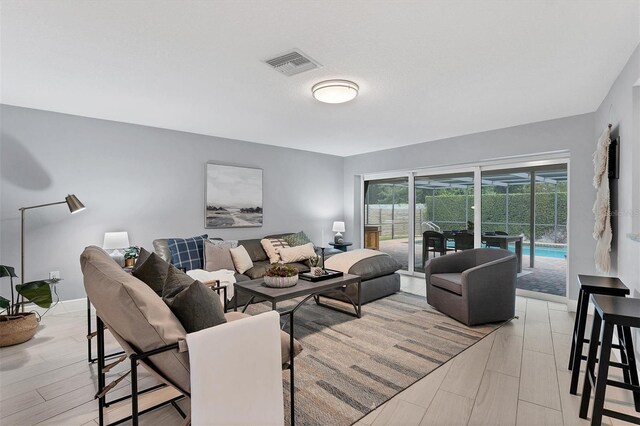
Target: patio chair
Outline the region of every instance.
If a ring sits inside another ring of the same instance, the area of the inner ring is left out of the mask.
[[[517,257],[508,250],[479,248],[430,259],[425,266],[427,302],[441,312],[469,326],[508,320],[515,316],[515,298],[517,267]]]
[[[501,248],[501,246],[499,242],[493,241],[486,241],[484,244],[486,248]],[[484,234],[488,236],[494,236],[496,235],[505,236],[509,234],[503,231],[495,231],[491,232],[488,232]]]
[[[454,245],[455,251],[468,250],[474,248],[474,235],[467,232],[460,232],[454,235]]]
[[[434,252],[434,258],[437,252],[441,255],[445,255],[448,249],[446,243],[446,239],[443,233],[435,231],[426,231],[423,233],[422,248],[422,262],[420,266],[423,267],[428,257],[429,252]]]

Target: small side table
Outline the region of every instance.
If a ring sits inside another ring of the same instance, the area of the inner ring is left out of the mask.
[[[333,247],[341,251],[346,252],[349,246],[353,245],[353,243],[349,242],[344,242],[340,244],[338,243],[328,243]]]

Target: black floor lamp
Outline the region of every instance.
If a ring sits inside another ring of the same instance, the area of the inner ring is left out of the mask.
[[[85,209],[85,207],[75,195],[71,194],[66,196],[64,201],[50,203],[19,208],[21,215],[21,241],[20,245],[21,249],[21,276],[20,274],[21,283],[25,283],[24,264],[24,247],[25,249],[24,238],[25,235],[24,230],[24,215],[26,210],[62,204],[67,204],[69,209],[72,214],[79,212]]]

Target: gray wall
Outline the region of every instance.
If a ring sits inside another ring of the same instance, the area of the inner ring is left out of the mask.
[[[131,244],[150,247],[153,239],[163,237],[185,237],[202,234],[232,239],[257,238],[272,233],[303,230],[318,244],[324,229],[325,240],[330,238],[332,221],[343,218],[343,158],[239,141],[2,105],[0,110],[1,130],[0,241],[0,263],[19,267],[19,207],[63,200],[68,193],[75,193],[88,209],[71,216],[65,205],[27,211],[26,280],[48,277],[48,271],[59,270],[64,278],[58,289],[63,300],[84,297],[78,258],[84,247],[91,244],[102,245],[104,231],[128,231]],[[217,230],[204,230],[204,164],[208,161],[263,168],[264,227]]]
[[[353,231],[360,229],[359,203],[353,204],[354,190],[354,176],[369,173],[413,169],[452,164],[469,163],[498,158],[563,150],[570,151],[570,244],[569,263],[570,297],[576,299],[577,293],[573,284],[578,273],[595,273],[593,255],[595,243],[591,236],[593,224],[592,206],[595,200],[595,191],[591,184],[593,174],[592,155],[596,145],[594,134],[594,117],[592,113],[576,116],[502,129],[408,146],[401,148],[348,157],[345,160],[345,217],[347,229],[352,231],[347,237],[355,242],[359,242],[359,235]]]

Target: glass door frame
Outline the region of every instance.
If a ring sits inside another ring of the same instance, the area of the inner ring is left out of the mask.
[[[442,175],[464,173],[474,173],[474,224],[482,224],[482,172],[514,168],[527,168],[565,164],[567,169],[567,227],[567,258],[570,259],[571,245],[570,220],[571,196],[570,192],[571,172],[569,152],[563,150],[553,152],[481,161],[470,164],[459,164],[436,166],[405,171],[364,174],[360,176],[360,247],[364,247],[364,203],[365,199],[364,188],[364,181],[394,178],[408,178],[409,224],[409,236],[414,239],[408,244],[408,270],[397,271],[401,274],[425,278],[425,273],[415,271],[415,178],[432,175]],[[476,248],[482,247],[481,226],[474,226],[474,244]],[[567,260],[566,277],[566,291],[565,298],[549,296],[549,300],[560,301],[567,298],[569,293],[569,265]],[[536,296],[545,295],[536,293]],[[518,293],[523,291],[518,289]]]

